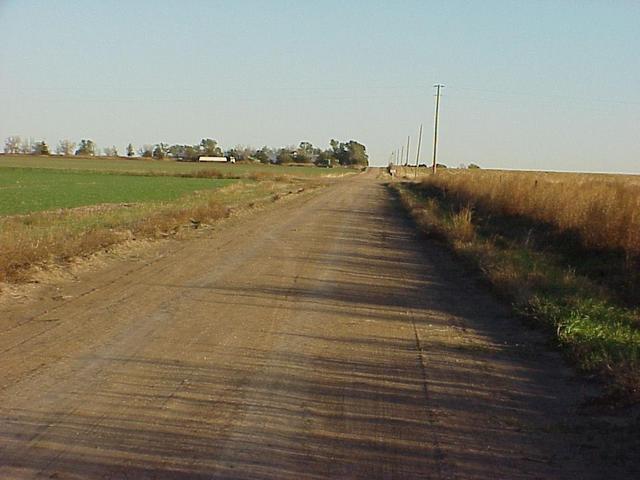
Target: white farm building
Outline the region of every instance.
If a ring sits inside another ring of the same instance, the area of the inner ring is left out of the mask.
[[[235,158],[232,157],[228,158],[223,156],[221,157],[202,156],[198,158],[199,163],[200,162],[208,162],[227,163],[225,162],[235,163]]]

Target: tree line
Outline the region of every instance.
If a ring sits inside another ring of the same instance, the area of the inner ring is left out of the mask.
[[[314,164],[320,166],[368,166],[368,157],[365,145],[353,140],[344,143],[334,139],[329,142],[329,148],[323,149],[304,141],[297,146],[274,148],[264,146],[258,149],[247,146],[238,146],[224,151],[215,140],[207,138],[194,145],[178,144],[171,145],[162,142],[155,144],[145,144],[137,149],[130,143],[126,146],[125,156],[184,161],[196,161],[202,156],[222,157],[233,158],[237,161],[284,164]],[[52,155],[51,149],[45,141],[35,141],[17,136],[10,136],[5,140],[4,153],[11,154]],[[55,154],[67,156],[95,156],[100,154],[95,142],[89,139],[82,139],[79,144],[67,139],[59,140],[54,150]],[[102,148],[102,155],[110,157],[122,156],[115,146]]]

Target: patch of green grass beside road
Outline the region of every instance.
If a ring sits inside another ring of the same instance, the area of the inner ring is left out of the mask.
[[[148,176],[111,174],[82,171],[29,168],[0,168],[0,215],[21,214],[63,208],[68,208],[107,203],[125,203],[159,201],[172,201],[183,195],[194,191],[215,189],[237,181],[238,180],[198,178],[183,178],[171,176]]]

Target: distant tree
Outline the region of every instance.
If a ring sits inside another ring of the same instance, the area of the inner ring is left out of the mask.
[[[76,144],[68,139],[64,139],[59,141],[58,145],[56,147],[56,154],[68,156],[73,155],[75,150]]]
[[[331,151],[331,155],[333,159],[337,162],[342,165],[347,165],[347,153],[345,148],[345,144],[338,141],[339,140],[331,139],[330,143]]]
[[[22,142],[21,137],[17,136],[10,136],[6,138],[4,148],[4,152],[8,154],[16,154],[20,153],[20,147]]]
[[[203,155],[201,151],[201,144],[193,145],[184,145],[176,144],[167,148],[167,155],[181,161],[197,161],[200,156]]]
[[[225,154],[226,157],[232,157],[238,161],[252,161],[255,157],[256,151],[253,147],[239,145],[227,151]]]
[[[261,163],[266,164],[270,163],[272,157],[272,153],[274,153],[268,147],[264,146],[263,147],[255,152],[254,158],[260,162]]]
[[[292,149],[290,148],[282,148],[278,150],[276,157],[276,163],[281,164],[286,164],[291,163],[295,160],[292,154]]]
[[[315,150],[313,146],[310,142],[301,142],[298,148],[295,153],[295,161],[301,163],[312,163],[316,155]]]
[[[320,151],[316,157],[314,162],[316,166],[323,167],[331,167],[333,159],[333,154],[331,150],[327,150],[323,151]]]
[[[345,149],[347,152],[347,159],[346,164],[350,165],[363,166],[368,166],[368,156],[366,152],[366,147],[358,142],[351,140],[346,144]]]
[[[151,158],[153,155],[153,145],[145,144],[139,150],[139,155],[142,157],[147,158]]]
[[[95,156],[97,148],[95,142],[89,139],[82,139],[77,149],[76,150],[75,155],[80,156]]]
[[[240,149],[241,153],[241,159],[245,160],[246,161],[255,161],[256,149],[250,146],[245,146]]]
[[[211,156],[215,157],[224,156],[222,151],[215,140],[211,139],[202,139],[200,143],[200,152],[202,156]]]
[[[180,160],[184,160],[185,158],[185,147],[184,145],[174,144],[169,147],[169,156],[176,159]]]
[[[438,163],[436,165],[437,170],[438,169],[447,169],[448,167],[447,165]]]
[[[161,142],[161,143],[155,145],[153,149],[153,158],[160,159],[164,159],[169,153],[169,147],[168,145]]]
[[[191,146],[175,144],[168,148],[168,155],[178,160],[192,161],[194,156],[197,156],[197,149]]]
[[[130,142],[127,147],[126,153],[128,157],[132,157],[135,156],[135,150],[132,144]]]
[[[50,155],[50,152],[49,147],[45,141],[43,140],[44,141],[36,142],[33,146],[32,154],[37,155]]]
[[[112,157],[117,157],[118,155],[118,151],[116,146],[110,146],[112,147],[107,147],[103,149],[103,152],[105,156]]]
[[[476,164],[472,163],[471,163],[466,167],[469,169],[480,169],[481,167]]]
[[[346,143],[339,142],[333,138],[330,143],[333,157],[340,165],[348,166],[352,165],[359,166],[368,166],[368,157],[365,146],[356,141],[352,140]]]
[[[184,155],[185,160],[192,161],[197,161],[200,155],[200,150],[199,145],[187,145],[184,149]]]

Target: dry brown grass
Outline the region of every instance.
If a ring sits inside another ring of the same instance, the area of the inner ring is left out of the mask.
[[[461,241],[466,242],[473,240],[475,233],[475,229],[472,222],[473,212],[471,208],[467,206],[454,213],[452,217],[451,227],[455,232],[455,237]]]
[[[536,172],[475,171],[442,171],[438,175],[426,177],[423,181],[457,197],[461,201],[471,206],[477,205],[503,216],[523,216],[536,222],[551,225],[559,231],[577,236],[586,248],[623,251],[628,257],[637,257],[640,253],[640,179],[632,176],[552,173]]]
[[[168,203],[111,204],[0,217],[0,282],[22,281],[29,278],[32,266],[45,267],[50,264],[64,262],[72,258],[91,254],[127,240],[162,238],[189,229],[212,223],[229,215],[230,209],[249,207],[272,202],[274,195],[284,196],[299,184],[273,181],[263,181],[254,183],[236,183],[212,192],[198,192]],[[307,188],[315,188],[317,182],[305,182]]]
[[[578,212],[571,212],[571,193],[548,183],[563,183],[567,189],[567,180],[583,180],[572,176],[557,176],[517,174],[500,179],[501,172],[448,173],[427,179],[420,184],[411,182],[391,184],[399,192],[402,203],[425,234],[443,240],[465,264],[480,273],[500,297],[512,304],[520,314],[548,329],[558,343],[581,370],[598,375],[611,386],[609,400],[624,405],[640,401],[640,311],[637,269],[618,252],[624,248],[630,258],[638,258],[635,244],[625,244],[614,238],[610,242],[594,243],[594,236],[581,239],[590,226],[572,222],[570,227],[542,214],[557,215],[565,221],[583,218]],[[609,185],[610,178],[586,178],[582,189],[572,191],[577,209],[603,210],[614,205],[619,209],[629,208],[630,200],[621,195],[614,197],[618,204],[606,199],[600,204],[581,197],[591,192],[623,191],[618,184]],[[581,246],[578,242],[617,252],[591,251]],[[605,225],[614,236],[620,226],[615,223]],[[546,196],[556,192],[560,199],[552,204]],[[539,181],[537,186],[527,187],[527,180]],[[556,234],[564,228],[570,235]],[[512,184],[517,179],[525,186]],[[544,195],[536,199],[540,190]],[[640,187],[632,184],[623,186]]]
[[[100,213],[95,208],[85,209],[71,209],[59,212],[45,212],[5,218],[0,221],[0,281],[12,281],[24,279],[30,267],[51,262],[66,261],[74,257],[90,254],[131,238],[156,238],[177,232],[181,227],[214,221],[227,216],[227,209],[213,198],[194,205],[180,206],[172,205],[156,206],[155,210],[147,206],[105,206]]]
[[[219,179],[226,178],[230,178],[228,175],[224,174],[218,170],[212,169],[208,169],[204,170],[199,170],[185,174],[180,175],[182,176],[194,178],[215,178]]]

